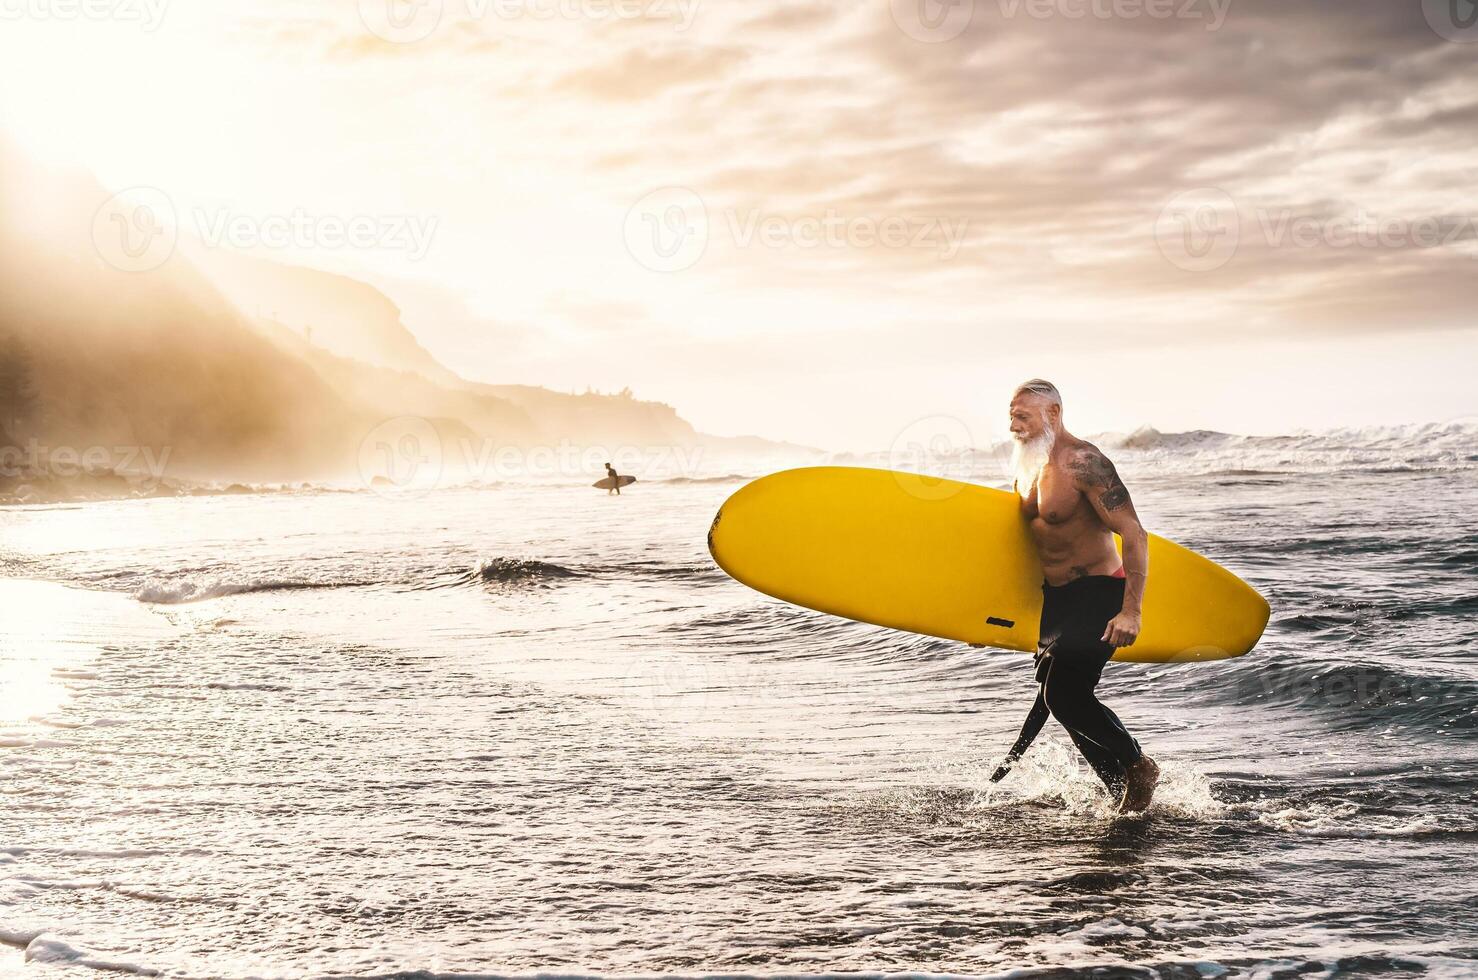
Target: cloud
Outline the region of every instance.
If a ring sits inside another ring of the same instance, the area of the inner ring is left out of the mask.
[[[1243,0],[1217,13],[1208,2],[1171,4],[1187,18],[1029,16],[1024,3],[976,3],[970,27],[954,39],[929,44],[909,35],[885,10],[829,7],[829,23],[810,10],[803,29],[820,40],[800,58],[754,57],[724,91],[693,90],[664,105],[666,127],[641,134],[653,157],[718,208],[758,207],[776,215],[936,216],[965,222],[969,241],[954,261],[976,271],[982,288],[1105,299],[1177,322],[1232,315],[1276,329],[1400,330],[1415,326],[1469,326],[1478,286],[1470,225],[1478,216],[1442,209],[1466,201],[1476,173],[1465,145],[1478,114],[1478,96],[1468,86],[1470,52],[1438,36],[1417,6],[1366,0],[1289,5],[1269,0]],[[1239,244],[1222,268],[1192,271],[1166,257],[1158,227],[1176,194],[1215,189],[1234,200]],[[853,251],[832,264],[839,277],[884,264],[903,279],[929,271],[917,252]],[[729,36],[761,53],[776,44],[762,36],[797,15],[792,7],[774,6]],[[604,163],[639,170],[643,155],[629,149]],[[1371,223],[1394,232],[1362,241],[1357,229]],[[699,147],[685,136],[701,120],[710,140]],[[1414,242],[1435,218],[1445,230]],[[1291,223],[1309,235],[1278,234]]]
[[[1233,321],[1250,331],[1369,331],[1468,326],[1475,297],[1473,234],[1461,228],[1478,168],[1469,151],[1478,102],[1469,82],[1472,48],[1445,40],[1416,5],[1366,0],[974,0],[968,25],[950,36],[931,36],[910,0],[863,4],[763,0],[741,8],[699,5],[681,31],[667,18],[475,18],[455,3],[432,35],[417,44],[389,44],[352,19],[257,18],[254,30],[275,45],[316,45],[325,60],[422,59],[430,86],[475,76],[478,85],[448,90],[441,111],[452,117],[498,100],[505,130],[582,172],[584,194],[611,197],[617,214],[660,185],[690,188],[705,202],[715,242],[692,273],[718,290],[795,289],[839,306],[887,287],[918,291],[920,330],[954,331],[962,309],[1003,310],[1068,329],[1084,310],[1127,335],[1185,341]],[[762,248],[734,236],[759,220],[806,228],[824,219],[864,226],[889,221],[959,227],[958,247],[942,260],[939,249],[858,245]],[[1237,239],[1222,263],[1176,257],[1176,200],[1209,192],[1232,202],[1232,225],[1209,231]],[[590,297],[593,310],[603,302],[637,322],[630,296]],[[1366,224],[1396,232],[1361,241]],[[1418,241],[1434,219],[1443,232]],[[948,305],[930,300],[945,283]],[[600,241],[600,229],[570,229]]]
[[[733,48],[671,49],[656,52],[636,47],[602,63],[570,71],[556,80],[552,87],[555,92],[581,95],[597,100],[632,101],[669,94],[674,89],[720,78],[744,60],[744,53]]]

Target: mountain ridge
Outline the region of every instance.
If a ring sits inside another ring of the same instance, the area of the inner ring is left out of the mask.
[[[644,445],[672,443],[738,451],[815,452],[802,446],[700,434],[670,406],[619,395],[568,395],[528,385],[496,385],[466,380],[437,361],[401,320],[399,307],[381,291],[359,279],[182,242],[158,265],[138,272],[120,266],[98,235],[135,232],[108,210],[117,199],[87,173],[43,168],[0,137],[0,448],[30,452],[0,474],[0,496],[21,482],[92,472],[98,479],[128,470],[145,455],[161,462],[153,478],[198,481],[374,480],[364,465],[364,443],[388,419],[417,416],[488,444],[524,448],[555,443]]]

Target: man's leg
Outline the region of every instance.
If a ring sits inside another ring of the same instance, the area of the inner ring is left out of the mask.
[[[1043,694],[1049,711],[1062,724],[1089,765],[1116,797],[1125,787],[1125,773],[1143,754],[1139,746],[1114,713],[1099,701],[1092,692],[1101,675],[1102,663],[1080,661],[1060,654],[1053,657],[1043,685]]]
[[[1123,793],[1126,783],[1126,770],[1109,751],[1089,740],[1076,731],[1068,730],[1068,734],[1090,767],[1103,783],[1112,797],[1117,800]]]
[[[1065,728],[1076,747],[1098,777],[1103,781],[1111,795],[1117,797],[1122,794],[1124,787],[1124,770],[1107,750],[1082,736],[1064,723]],[[1046,709],[1046,682],[1040,687],[1036,703]],[[1050,659],[1043,666],[1050,674],[1051,666]]]

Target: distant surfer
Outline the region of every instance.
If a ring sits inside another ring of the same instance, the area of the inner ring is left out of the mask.
[[[1075,745],[1126,813],[1149,807],[1160,771],[1111,710],[1098,701],[1093,691],[1116,647],[1132,645],[1141,630],[1141,605],[1147,578],[1147,536],[1113,464],[1097,447],[1072,435],[1062,425],[1062,397],[1052,383],[1035,378],[1017,387],[1010,402],[1010,430],[1015,443],[1012,459],[1015,489],[1035,543],[1044,576],[1038,651],[1035,658],[1038,694],[1019,738],[993,779],[999,780],[1040,731],[1049,713],[1064,726]],[[1116,532],[1123,540],[1122,563],[1113,540]]]
[[[616,495],[620,495],[621,480],[619,475],[610,462],[605,462],[605,468],[607,473],[607,477],[610,481],[611,485],[607,495],[610,495],[613,491]]]

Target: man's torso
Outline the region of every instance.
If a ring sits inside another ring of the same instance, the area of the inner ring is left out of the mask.
[[[1020,503],[1036,545],[1044,576],[1049,584],[1057,585],[1090,575],[1111,575],[1122,566],[1112,534],[1084,495],[1075,485],[1073,472],[1065,464],[1079,448],[1068,446],[1058,450],[1044,467],[1031,491]],[[1083,448],[1094,449],[1086,443],[1078,443]]]

